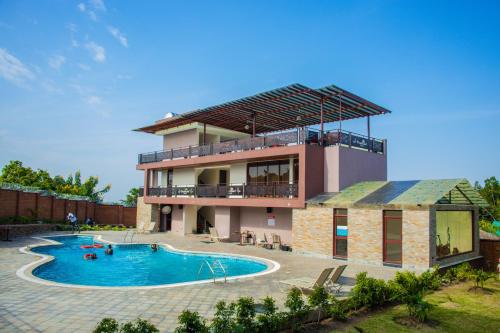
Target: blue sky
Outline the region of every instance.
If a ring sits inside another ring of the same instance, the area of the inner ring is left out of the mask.
[[[388,139],[389,178],[393,180],[465,177],[472,182],[494,175],[499,177],[500,163],[499,133],[500,115],[500,4],[494,1],[359,1],[56,1],[0,1],[0,167],[12,159],[20,159],[27,165],[65,175],[80,168],[84,176],[99,175],[101,183],[111,183],[113,187],[105,200],[120,200],[130,187],[142,185],[142,174],[134,169],[138,153],[161,149],[161,138],[130,131],[160,118],[167,112],[183,112],[294,83],[301,83],[315,88],[335,84],[392,110],[393,114],[372,118],[372,136]],[[353,121],[342,124],[344,128],[364,133],[364,122]]]

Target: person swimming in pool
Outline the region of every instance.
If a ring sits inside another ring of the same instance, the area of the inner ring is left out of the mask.
[[[152,245],[151,243],[151,248],[153,252],[156,252],[158,249],[158,244],[154,243]]]
[[[113,249],[111,244],[109,244],[107,249],[105,250],[105,254],[108,255],[113,255]]]
[[[96,260],[97,258],[97,257],[96,253],[91,253],[86,254],[82,257],[86,260]]]

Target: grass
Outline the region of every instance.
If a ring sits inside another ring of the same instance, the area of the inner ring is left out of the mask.
[[[405,306],[396,306],[356,319],[332,332],[351,332],[355,333],[366,332],[417,332],[421,333],[426,332],[500,332],[500,282],[489,282],[485,283],[486,292],[479,290],[475,291],[471,290],[472,283],[466,283],[448,287],[427,296],[426,300],[435,305],[430,314],[430,323],[418,328],[412,328],[396,323],[395,318],[405,317],[407,314]]]

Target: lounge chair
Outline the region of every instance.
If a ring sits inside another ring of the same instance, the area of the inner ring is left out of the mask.
[[[341,265],[336,268],[330,268],[324,269],[320,275],[316,280],[307,277],[292,279],[279,282],[285,284],[295,287],[299,288],[304,294],[308,294],[316,287],[323,287],[331,292],[339,293],[341,291],[342,285],[338,283],[339,280],[347,265]],[[333,273],[331,272],[335,269],[335,271]]]
[[[272,244],[273,248],[278,248],[279,250],[282,244],[281,241],[281,239],[280,235],[272,233],[274,234],[270,235],[272,236]]]
[[[217,229],[214,227],[209,227],[210,236],[210,240],[212,241],[216,240],[218,242],[229,239],[227,238],[229,237],[223,237],[219,236]]]
[[[283,284],[298,288],[302,291],[307,290],[311,290],[316,287],[320,287],[324,286],[327,280],[331,274],[334,269],[333,267],[331,268],[327,268],[322,271],[316,280],[308,277],[304,277],[291,279],[280,281],[281,284]]]
[[[269,240],[265,233],[262,233],[263,237],[261,239],[260,237],[256,239],[256,241],[255,245],[257,246],[261,246],[268,249],[272,249],[273,245]]]
[[[146,233],[150,233],[154,232],[155,226],[156,226],[156,222],[151,222],[148,227],[143,229],[143,232]]]

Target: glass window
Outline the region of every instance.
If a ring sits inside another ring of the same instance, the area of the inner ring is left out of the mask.
[[[289,178],[290,166],[289,161],[284,161],[280,164],[279,168],[281,169],[279,170],[280,176],[280,181],[283,183],[287,183],[289,182]]]
[[[383,212],[383,242],[384,246],[383,251],[383,261],[386,263],[402,264],[402,211],[390,211],[388,210]]]
[[[257,166],[249,166],[248,169],[248,183],[253,183],[257,182]]]
[[[266,183],[267,178],[267,174],[268,168],[267,164],[262,164],[257,167],[257,175],[256,182],[259,183]]]
[[[472,211],[436,211],[436,253],[438,258],[473,251],[473,227]]]
[[[348,224],[347,209],[334,209],[334,244],[333,255],[337,257],[343,257],[343,258],[347,257],[347,246],[348,228]]]
[[[268,165],[268,176],[267,183],[270,184],[279,182],[280,178],[280,174],[279,176],[280,170],[280,166],[279,162],[277,163],[273,163]]]

